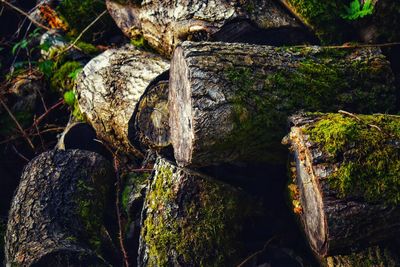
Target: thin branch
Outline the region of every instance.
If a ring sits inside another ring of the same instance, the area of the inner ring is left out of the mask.
[[[268,246],[276,237],[274,236],[268,240],[264,245],[264,246],[261,250],[257,251],[248,257],[236,267],[242,267],[252,259],[265,251]]]
[[[400,46],[400,42],[389,42],[391,43],[372,44],[353,44],[355,45],[349,44],[338,45],[328,46],[317,46],[321,48],[332,49],[352,49],[357,48],[384,47]],[[294,45],[296,46],[291,46],[289,47],[299,48],[303,48],[310,47],[310,45]]]
[[[101,14],[88,25],[78,36],[67,48],[63,50],[60,54],[62,54],[75,46],[76,44],[84,34],[85,33],[103,16],[107,13],[107,10],[104,10]],[[1,0],[3,1],[5,0]]]
[[[337,112],[345,115],[347,115],[356,119],[358,119],[356,120],[360,122],[362,121],[358,116],[354,114],[343,110],[340,110]],[[374,128],[380,131],[382,131],[381,128],[376,125],[372,124],[367,124],[369,127]]]
[[[47,111],[41,115],[38,119],[35,120],[32,126],[33,127],[37,126],[51,111],[55,109],[64,104],[64,99],[62,99],[59,101],[51,107],[47,109]]]
[[[27,162],[31,161],[30,160],[19,152],[13,144],[12,147],[15,153],[20,157]]]
[[[0,102],[1,104],[7,112],[16,125],[19,130],[26,140],[30,147],[34,150],[35,148],[32,142],[20,124],[11,111],[1,97],[0,98]]]
[[[19,8],[10,3],[5,0],[0,0],[1,3],[3,3],[19,13],[23,15],[29,19],[33,23],[37,26],[48,31],[49,31],[52,29],[48,27],[37,21],[33,18],[27,13]]]

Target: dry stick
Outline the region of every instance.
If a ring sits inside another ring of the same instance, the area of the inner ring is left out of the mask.
[[[119,239],[121,250],[123,254],[124,261],[124,265],[125,267],[129,267],[129,261],[127,253],[124,244],[122,229],[121,213],[120,208],[120,197],[119,197],[121,190],[121,184],[119,172],[119,164],[118,160],[117,155],[116,153],[113,153],[113,163],[116,176],[117,179],[116,184],[116,208],[117,216],[119,231]]]
[[[345,115],[347,115],[356,119],[359,121],[361,121],[361,120],[358,116],[354,114],[343,110],[340,110],[337,112]],[[380,131],[382,131],[381,128],[376,125],[372,124],[367,124],[367,125]]]
[[[24,131],[22,127],[11,111],[1,97],[0,98],[0,102],[9,115],[15,123],[19,130],[26,140],[32,149],[34,150],[35,148],[32,142],[29,138],[25,131]]]
[[[31,128],[37,126],[51,111],[55,109],[64,104],[64,99],[62,99],[59,101],[51,107],[37,119],[34,122]]]
[[[274,236],[268,240],[264,245],[264,246],[261,250],[257,251],[248,257],[236,267],[242,267],[253,258],[265,251],[268,246],[276,237]]]
[[[63,54],[64,53],[73,47],[75,46],[75,45],[87,30],[89,30],[101,17],[107,13],[107,10],[104,10],[101,14],[86,27],[70,45],[59,54]]]
[[[339,45],[327,46],[319,46],[317,47],[328,49],[347,49],[364,48],[383,47],[400,46],[400,42],[389,42],[391,43],[372,44],[356,44],[352,45],[350,44]],[[309,45],[297,45],[293,46],[289,46],[290,49],[290,47],[297,48],[305,48],[311,46]]]
[[[27,162],[31,161],[30,160],[19,152],[13,144],[12,147],[15,153],[19,156],[24,160]]]
[[[52,29],[42,24],[31,17],[30,15],[19,8],[10,3],[5,0],[0,0],[1,3],[3,3],[16,11],[21,14],[25,16],[37,26],[46,30],[49,31]]]

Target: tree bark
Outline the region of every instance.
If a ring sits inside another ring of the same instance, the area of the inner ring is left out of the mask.
[[[6,263],[13,265],[26,266],[64,266],[69,264],[75,266],[110,266],[100,255],[108,241],[103,242],[104,230],[104,221],[107,213],[112,211],[108,205],[112,203],[114,176],[113,168],[109,162],[99,155],[91,152],[76,150],[59,151],[54,150],[42,154],[31,161],[24,169],[19,187],[13,200],[10,211],[5,240]]]
[[[240,238],[245,228],[249,226],[245,222],[257,214],[257,206],[250,197],[240,190],[216,180],[198,173],[177,167],[172,163],[159,157],[154,168],[149,188],[147,192],[142,215],[142,227],[140,239],[140,247],[138,261],[138,266],[235,266],[246,253]]]
[[[337,49],[313,47],[297,48],[281,48],[240,44],[186,42],[176,49],[171,65],[170,76],[169,103],[171,139],[177,163],[181,166],[191,165],[196,167],[222,163],[243,161],[252,162],[283,162],[287,154],[279,142],[286,133],[287,117],[298,110],[315,111],[336,111],[340,109],[363,113],[391,111],[395,109],[396,90],[393,84],[393,75],[389,63],[377,48],[355,49]]]
[[[110,49],[92,60],[85,66],[78,79],[76,92],[77,91],[79,106],[82,112],[95,129],[99,137],[121,151],[132,153],[136,155],[140,155],[139,151],[131,146],[128,139],[128,123],[135,109],[137,102],[151,81],[160,74],[169,68],[169,63],[162,58],[156,55],[138,50],[131,46],[126,46],[119,49]]]
[[[140,99],[132,116],[129,122],[129,141],[136,147],[146,149],[144,148],[149,148],[160,151],[162,149],[170,145],[169,113],[168,110],[168,90],[169,86],[168,77],[168,73],[166,73],[161,75],[160,80],[148,86],[146,90]]]
[[[326,118],[320,115],[306,116],[297,114],[290,119],[294,125],[285,141],[289,144],[294,157],[291,170],[293,181],[291,187],[294,210],[300,217],[304,231],[313,250],[321,257],[332,255],[347,254],[360,251],[364,248],[393,238],[400,234],[400,205],[386,202],[386,197],[390,195],[391,190],[397,191],[398,186],[379,177],[378,183],[388,183],[391,188],[380,189],[377,199],[373,199],[365,193],[379,188],[374,183],[374,177],[362,177],[363,173],[372,173],[371,169],[363,168],[358,176],[354,176],[355,171],[351,171],[349,176],[339,170],[351,161],[353,170],[357,167],[353,164],[363,164],[368,159],[356,157],[362,146],[369,147],[368,143],[363,141],[356,143],[349,141],[349,148],[334,157],[323,148],[322,143],[317,143],[311,138],[307,130],[315,126],[319,119]],[[388,160],[387,155],[381,155],[377,160],[399,162],[399,153],[398,140],[391,140],[386,138],[383,146],[389,147],[394,146],[394,152]],[[369,131],[378,131],[376,127],[380,128],[384,137],[385,133],[384,127],[371,124]],[[345,178],[347,182],[339,188],[334,182]],[[352,190],[345,194],[340,191],[348,186],[353,186]],[[385,175],[391,171],[388,166],[382,171],[381,175]],[[378,170],[380,164],[371,165],[372,170]],[[327,129],[334,139],[337,133]],[[393,121],[397,119],[386,118],[381,121]],[[352,179],[356,180],[357,185],[349,184]],[[352,118],[359,123],[363,123],[354,118]],[[360,183],[367,188],[359,186]],[[344,260],[352,259],[344,257]]]
[[[294,18],[287,14],[281,6],[273,1],[262,0],[230,1],[217,0],[215,1],[205,1],[205,0],[193,2],[185,0],[174,1],[157,0],[135,3],[131,1],[111,1],[106,1],[108,10],[116,23],[129,38],[137,39],[141,36],[154,48],[160,53],[170,57],[174,49],[180,42],[187,40],[208,40],[216,33],[232,22],[239,22],[235,31],[226,31],[227,36],[223,39],[233,39],[231,37],[248,33],[247,30],[262,29],[290,28],[297,30],[302,27]],[[243,21],[244,27],[241,27],[240,21]]]

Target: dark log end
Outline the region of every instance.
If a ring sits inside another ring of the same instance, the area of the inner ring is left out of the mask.
[[[192,104],[191,93],[191,89],[189,79],[189,70],[185,60],[182,47],[178,47],[175,51],[173,56],[170,73],[169,104],[169,113],[170,111],[169,123],[171,131],[171,142],[174,148],[175,158],[179,166],[185,166],[191,162],[194,135],[193,132]]]

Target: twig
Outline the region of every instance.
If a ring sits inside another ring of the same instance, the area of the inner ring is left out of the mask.
[[[37,124],[33,124],[35,125],[35,128],[41,142],[42,150],[45,151],[45,148],[44,141],[41,135]]]
[[[15,153],[20,157],[27,162],[31,161],[23,155],[16,149],[14,145],[12,145],[12,147]]]
[[[35,120],[32,126],[33,127],[37,126],[51,111],[55,109],[64,104],[64,99],[62,99],[55,104],[49,108],[48,108],[46,112],[42,114],[39,118]]]
[[[142,168],[138,169],[132,169],[129,171],[136,172],[149,172],[153,171],[153,169],[147,168]]]
[[[360,48],[379,47],[383,47],[400,46],[400,42],[389,42],[391,43],[372,44],[353,44],[355,45],[347,44],[342,45],[324,46],[317,46],[321,48],[332,49],[349,49]],[[292,47],[297,48],[301,48],[310,47],[310,45],[296,45],[294,46],[289,46]]]
[[[76,44],[86,31],[88,31],[101,17],[107,13],[107,10],[104,10],[101,14],[88,25],[78,36],[69,46],[60,53],[61,54],[65,53],[67,51],[75,46]],[[1,0],[3,1],[5,0]]]
[[[359,117],[354,114],[343,110],[340,110],[337,112],[345,115],[347,115],[356,119],[359,121],[362,121]],[[380,131],[382,131],[381,128],[376,125],[372,124],[367,124],[367,125]]]
[[[236,267],[242,267],[253,258],[265,251],[268,246],[275,238],[275,236],[274,236],[271,238],[266,242],[261,250],[257,251],[248,257],[242,262]]]
[[[54,128],[49,128],[41,131],[38,133],[43,134],[49,132],[61,132],[63,131],[65,127],[52,127]],[[0,145],[11,142],[12,141],[16,140],[24,136],[17,135],[19,136],[14,136],[10,138],[0,141]],[[31,133],[33,134],[29,134],[29,136],[36,136],[39,134],[37,133]]]
[[[0,98],[0,102],[9,115],[16,125],[19,130],[26,140],[27,142],[34,151],[35,148],[32,142],[20,124],[11,111],[1,97]]]
[[[37,26],[48,31],[49,31],[52,29],[48,27],[37,21],[33,18],[30,15],[19,8],[10,3],[5,0],[0,0],[1,3],[3,3],[19,13],[23,15],[29,19],[33,23]]]
[[[124,239],[123,239],[121,215],[120,206],[120,200],[121,184],[119,172],[119,164],[118,159],[116,153],[113,153],[113,163],[116,176],[117,179],[116,184],[116,208],[117,216],[119,231],[119,240],[122,253],[123,254],[124,264],[125,267],[129,267],[129,261],[127,253],[124,244]]]

